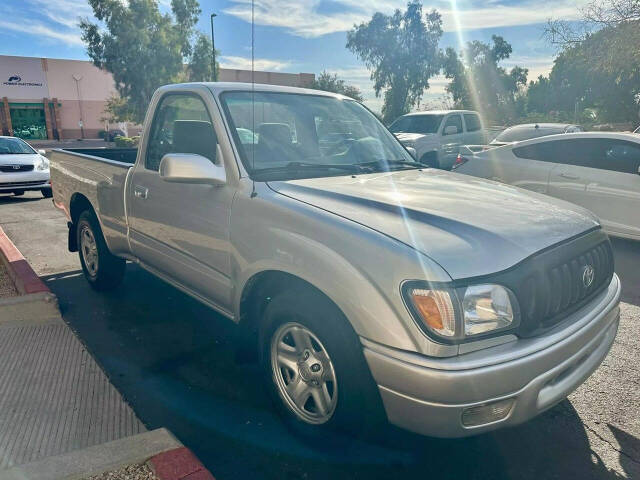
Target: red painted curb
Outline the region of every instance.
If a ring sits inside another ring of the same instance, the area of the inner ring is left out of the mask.
[[[30,294],[44,292],[50,292],[49,288],[42,281],[34,271],[24,257],[17,248],[11,241],[0,226],[0,261],[4,262],[15,285],[20,294]]]
[[[215,480],[212,474],[207,470],[193,453],[187,447],[181,447],[158,454],[151,458],[149,462],[153,471],[160,480]]]

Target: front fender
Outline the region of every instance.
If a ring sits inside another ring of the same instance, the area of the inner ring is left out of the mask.
[[[280,271],[302,279],[321,291],[340,308],[359,336],[396,348],[411,351],[428,351],[425,337],[416,327],[401,299],[400,286],[405,279],[424,276],[425,262],[429,264],[433,280],[448,281],[450,277],[438,266],[431,265],[427,259],[415,259],[411,255],[421,255],[396,241],[364,226],[269,190],[262,189],[254,199],[241,193],[236,197],[232,211],[231,236],[235,251],[232,260],[232,272],[234,288],[233,301],[235,317],[239,318],[241,298],[245,287],[252,277],[264,271]]]

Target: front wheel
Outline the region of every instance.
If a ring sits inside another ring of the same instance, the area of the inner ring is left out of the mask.
[[[384,422],[381,399],[365,360],[359,339],[342,313],[327,299],[317,292],[304,290],[286,291],[275,296],[266,307],[261,335],[262,354],[261,359],[267,386],[277,409],[287,425],[296,433],[319,446],[331,446],[326,437],[338,429],[359,436],[376,432]]]
[[[79,217],[77,225],[77,242],[80,260],[85,277],[93,289],[100,291],[115,289],[121,282],[125,273],[126,261],[111,254],[107,246],[97,219],[92,211],[86,210]]]

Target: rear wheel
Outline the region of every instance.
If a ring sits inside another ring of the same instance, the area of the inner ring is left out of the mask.
[[[331,447],[338,439],[330,435],[338,429],[359,436],[376,432],[385,421],[380,397],[363,355],[361,345],[357,336],[342,313],[327,299],[317,292],[309,289],[301,289],[281,293],[275,296],[266,307],[261,332],[261,361],[267,385],[275,405],[287,425],[295,432],[320,447]]]
[[[80,260],[85,277],[93,289],[101,291],[115,289],[121,282],[125,273],[126,261],[111,254],[107,246],[95,214],[86,209],[79,217],[77,225],[77,242]]]
[[[51,189],[41,189],[41,192],[44,198],[52,198],[53,194]]]
[[[24,195],[25,191],[15,191],[13,192],[14,196],[20,196]]]

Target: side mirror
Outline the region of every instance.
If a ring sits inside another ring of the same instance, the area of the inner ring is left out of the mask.
[[[413,158],[413,159],[417,159],[417,152],[415,148],[413,147],[408,146],[404,148],[410,153]]]
[[[444,130],[444,135],[451,135],[456,134],[458,133],[458,129],[456,126],[452,125],[448,126],[446,126]]]
[[[43,149],[39,149],[38,148],[37,153],[43,156],[45,156],[46,155],[46,151]]]
[[[176,183],[201,184],[221,185],[226,183],[226,175],[224,166],[215,164],[207,158],[197,154],[177,153],[170,153],[163,156],[160,163],[159,172],[160,176],[164,181]]]

